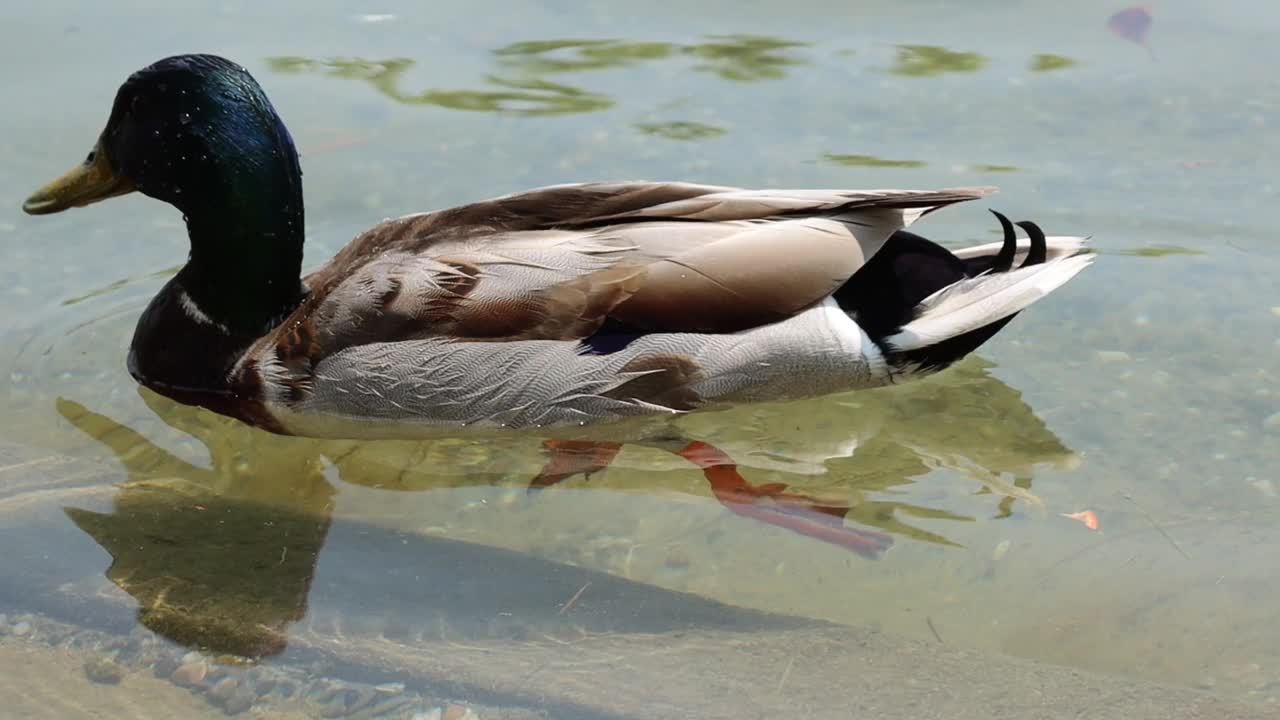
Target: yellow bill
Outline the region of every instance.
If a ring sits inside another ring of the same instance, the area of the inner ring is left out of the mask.
[[[74,207],[83,207],[102,200],[132,192],[135,188],[129,180],[115,173],[99,143],[82,164],[41,188],[24,202],[23,209],[27,214],[38,215],[55,213]]]

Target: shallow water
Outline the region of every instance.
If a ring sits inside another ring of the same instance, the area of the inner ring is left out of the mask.
[[[389,593],[412,592],[414,565],[394,544],[465,540],[744,608],[819,619],[1260,699],[1280,697],[1280,633],[1266,598],[1280,591],[1277,468],[1280,456],[1280,249],[1269,228],[1280,89],[1270,81],[1280,10],[1256,0],[1210,10],[1188,0],[1160,4],[1150,39],[1156,58],[1105,29],[1114,3],[832,2],[579,3],[506,1],[445,4],[231,3],[192,11],[157,2],[28,4],[0,28],[0,81],[7,89],[0,178],[0,347],[9,382],[0,398],[0,435],[22,450],[0,472],[10,544],[0,594],[13,612],[52,613],[60,600],[22,588],[74,586],[143,606],[170,603],[189,617],[242,618],[257,603],[283,638],[323,616],[382,631],[422,620]],[[692,417],[687,432],[728,452],[751,478],[850,504],[849,525],[892,534],[895,545],[878,561],[729,512],[712,498],[700,471],[661,451],[628,447],[609,471],[531,496],[523,490],[545,460],[535,440],[347,443],[278,438],[139,392],[123,368],[136,314],[187,252],[179,216],[138,195],[45,219],[22,216],[20,200],[89,149],[125,74],[170,52],[215,51],[244,63],[266,88],[302,149],[308,200],[308,261],[314,265],[378,219],[551,183],[608,178],[680,179],[747,186],[894,187],[1000,184],[1001,195],[929,217],[917,229],[955,246],[997,237],[985,206],[1039,222],[1052,234],[1091,234],[1100,259],[1075,281],[1021,316],[965,364],[916,386]],[[289,572],[232,573],[249,557],[276,556],[277,537],[210,545],[209,522],[274,522],[295,521],[297,552],[310,554]],[[438,607],[466,638],[493,633],[457,598]],[[560,616],[544,604],[562,586],[531,592],[523,611],[539,633]],[[136,530],[130,511],[153,519],[166,541],[134,543],[108,520]],[[180,619],[165,637],[213,647],[220,636]],[[1097,532],[1061,515],[1086,508],[1099,516]],[[483,568],[461,566],[457,578],[484,578]],[[664,631],[608,623],[608,632]],[[76,456],[87,466],[39,457]]]

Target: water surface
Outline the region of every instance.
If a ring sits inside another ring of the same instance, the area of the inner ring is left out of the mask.
[[[1212,10],[1186,0],[1160,4],[1150,38],[1158,59],[1106,30],[1113,3],[1035,4],[932,2],[571,3],[507,1],[446,4],[224,3],[216,10],[137,1],[100,7],[57,1],[22,7],[0,31],[0,80],[9,91],[0,176],[0,347],[9,382],[0,399],[0,434],[23,451],[0,474],[12,547],[1,594],[16,612],[53,612],[62,600],[20,588],[71,586],[83,597],[112,593],[126,614],[103,613],[100,623],[141,623],[180,644],[265,642],[285,664],[290,633],[343,618],[371,634],[406,625],[422,635],[421,618],[386,593],[413,592],[414,562],[399,546],[464,541],[680,593],[679,608],[728,606],[846,624],[1258,699],[1280,696],[1280,639],[1268,598],[1279,591],[1276,468],[1280,458],[1280,253],[1270,227],[1280,91],[1271,81],[1280,11],[1254,0]],[[177,211],[137,195],[38,221],[21,215],[20,200],[90,147],[126,74],[168,53],[214,51],[242,62],[263,84],[300,144],[306,176],[309,263],[316,264],[376,220],[545,184],[593,179],[676,179],[748,186],[893,187],[1000,184],[1001,195],[929,217],[917,229],[954,247],[997,237],[986,206],[1041,223],[1051,234],[1089,234],[1101,257],[1084,275],[1020,317],[965,364],[920,385],[694,417],[688,431],[733,455],[753,483],[777,482],[851,506],[849,525],[892,535],[895,546],[878,561],[729,512],[711,497],[700,471],[656,449],[626,448],[609,471],[531,496],[523,490],[545,460],[536,440],[347,443],[273,437],[137,390],[122,366],[136,314],[186,255]],[[572,590],[530,570],[522,631],[559,632]],[[463,594],[436,606],[464,637],[508,637]],[[598,632],[669,632],[680,623],[620,624],[617,609],[600,617]],[[270,633],[218,635],[247,613]],[[1059,515],[1086,509],[1098,514],[1097,532]],[[458,578],[484,578],[484,571],[461,560]],[[244,532],[217,535],[219,521],[237,523]],[[743,615],[738,631],[766,621]],[[71,456],[87,466],[36,458]]]

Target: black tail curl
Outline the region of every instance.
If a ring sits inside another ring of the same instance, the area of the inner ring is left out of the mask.
[[[1017,239],[1014,224],[1005,215],[993,209],[989,211],[999,220],[1003,231],[1003,244],[998,254],[993,257],[983,257],[968,259],[965,263],[968,277],[973,277],[987,271],[997,273],[1011,270],[1017,251]],[[1020,268],[1044,263],[1047,259],[1047,241],[1044,232],[1033,222],[1023,221],[1015,224],[1027,232],[1030,242],[1030,248]]]
[[[895,232],[881,249],[833,295],[837,303],[878,344],[916,318],[919,304],[934,293],[957,282],[983,274],[1009,272],[1018,253],[1015,225],[1026,231],[1031,245],[1019,269],[1041,264],[1047,260],[1047,241],[1044,232],[1034,223],[1027,221],[1013,223],[1002,214],[992,209],[1003,230],[1003,242],[997,254],[964,259],[959,258],[942,246],[914,233],[903,231]],[[906,352],[896,352],[886,347],[893,362],[912,363],[935,370],[947,366],[976,349],[1014,318],[1015,314],[929,347]]]

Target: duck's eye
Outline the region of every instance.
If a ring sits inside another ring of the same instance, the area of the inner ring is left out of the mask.
[[[96,157],[96,150],[91,150],[88,154],[84,162],[84,164],[88,165],[93,163]]]

